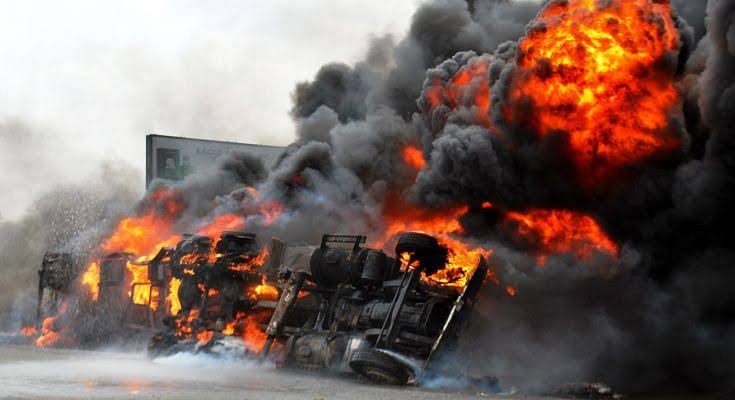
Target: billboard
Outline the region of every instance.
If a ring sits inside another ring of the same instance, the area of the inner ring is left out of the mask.
[[[267,169],[273,166],[285,149],[284,147],[241,143],[169,136],[146,134],[146,189],[152,180],[158,178],[173,181],[181,181],[187,176],[214,166],[218,158],[234,151],[241,151],[250,153],[260,157]]]

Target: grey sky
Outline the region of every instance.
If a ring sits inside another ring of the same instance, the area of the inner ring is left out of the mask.
[[[0,0],[0,102],[0,218],[17,219],[32,199],[50,185],[84,179],[103,161],[131,164],[143,174],[145,133],[171,134],[271,144],[287,144],[293,137],[293,127],[289,116],[290,94],[296,82],[311,78],[321,64],[336,60],[354,62],[365,52],[370,36],[392,33],[400,37],[406,31],[417,0],[371,1],[344,0],[260,1],[156,1],[128,0],[124,2],[76,0],[58,2],[35,0],[21,2]]]

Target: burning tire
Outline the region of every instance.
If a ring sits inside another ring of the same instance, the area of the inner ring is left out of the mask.
[[[440,247],[437,239],[432,236],[421,233],[411,232],[402,234],[398,240],[396,247],[396,251],[399,253],[406,252],[414,252],[418,253],[429,252],[435,252]]]
[[[442,246],[435,237],[421,233],[413,232],[409,232],[401,235],[398,240],[396,247],[396,254],[410,253],[424,265],[426,273],[430,275],[443,267],[446,261],[447,253],[447,249]]]
[[[354,352],[349,362],[349,366],[357,373],[377,383],[396,385],[406,385],[413,376],[413,371],[409,366],[390,355],[381,351],[372,349],[360,350]]]

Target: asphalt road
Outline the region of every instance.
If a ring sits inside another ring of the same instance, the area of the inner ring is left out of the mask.
[[[202,355],[179,355],[153,361],[147,359],[144,354],[112,351],[87,351],[38,348],[20,345],[0,345],[0,399],[40,399],[55,398],[84,399],[197,399],[201,400],[220,399],[279,399],[347,399],[351,400],[374,399],[449,399],[456,400],[480,398],[485,399],[513,399],[522,397],[495,395],[466,391],[441,391],[410,387],[406,388],[378,386],[348,378],[277,370],[272,366],[248,364],[238,360],[224,360]]]

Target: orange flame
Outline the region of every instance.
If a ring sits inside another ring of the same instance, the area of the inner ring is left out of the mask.
[[[239,335],[243,340],[244,345],[249,351],[257,353],[263,348],[268,335],[261,329],[261,325],[269,320],[270,316],[270,312],[261,312],[247,315],[239,312],[235,320],[227,324],[222,333],[230,336]]]
[[[179,236],[173,231],[174,217],[182,211],[184,206],[177,198],[177,194],[174,190],[162,189],[151,193],[144,199],[142,215],[128,217],[119,221],[111,233],[95,250],[95,255],[123,252],[140,256],[137,262],[144,263],[147,258],[152,258],[161,247],[172,246],[178,242]],[[156,291],[151,289],[148,279],[146,265],[136,265],[128,263],[127,268],[130,273],[126,282],[130,288],[130,294],[135,304],[149,304],[155,311],[160,300]],[[50,317],[44,320],[41,335],[35,343],[39,346],[70,345],[74,339],[64,334],[65,326],[58,327],[58,318],[66,311],[64,306],[57,316]],[[96,302],[99,296],[100,268],[99,260],[90,261],[81,277],[81,284],[87,291],[90,299]],[[131,286],[135,283],[143,284],[133,289]]]
[[[403,148],[402,153],[403,159],[407,164],[415,169],[419,170],[425,168],[426,162],[423,156],[423,152],[420,148],[412,146],[408,146]]]
[[[432,111],[441,105],[445,105],[454,111],[461,106],[474,110],[473,116],[479,124],[489,129],[495,130],[489,115],[491,104],[489,79],[488,70],[491,59],[487,56],[481,56],[471,60],[456,73],[449,82],[434,81],[431,87],[426,90],[426,96]]]
[[[420,265],[420,261],[416,259],[412,259],[413,254],[408,252],[404,252],[399,255],[399,259],[401,263],[401,271],[409,270],[417,269]]]
[[[148,264],[140,264],[127,263],[127,268],[131,275],[130,290],[127,292],[133,304],[149,306],[153,311],[157,311],[160,301],[160,290],[151,284],[148,277]]]
[[[384,210],[384,217],[386,225],[384,235],[376,240],[372,241],[372,246],[382,248],[389,252],[390,243],[397,239],[401,233],[410,231],[421,232],[437,237],[440,243],[448,249],[448,260],[444,268],[433,275],[428,277],[424,277],[424,280],[444,286],[461,287],[465,285],[470,274],[476,267],[481,256],[487,258],[491,255],[492,251],[468,245],[454,236],[463,232],[459,219],[468,212],[469,206],[450,207],[436,210],[426,210],[411,205],[397,196],[386,203],[391,205]],[[405,254],[399,254],[405,265],[411,255]]]
[[[532,104],[530,115],[527,107],[516,107],[517,115],[509,107],[504,110],[510,120],[531,124],[541,137],[562,133],[584,182],[593,184],[603,178],[615,176],[621,169],[674,151],[682,145],[670,126],[669,117],[680,105],[680,97],[673,79],[674,71],[664,66],[663,59],[679,49],[679,34],[672,18],[672,11],[668,1],[641,0],[616,0],[605,2],[594,0],[570,0],[550,3],[536,19],[545,28],[531,30],[519,44],[518,73],[513,83],[510,96],[515,104]]]
[[[276,200],[275,199],[261,200],[261,195],[256,189],[247,185],[246,189],[251,196],[253,203],[253,212],[256,213],[262,217],[261,225],[266,226],[266,227],[271,225],[283,214],[284,208],[283,204]]]
[[[37,330],[35,327],[31,326],[26,326],[21,328],[20,333],[23,336],[27,337],[34,336],[37,334]]]
[[[235,271],[254,271],[260,268],[264,264],[268,257],[269,252],[267,248],[263,248],[255,257],[242,264],[229,266],[229,268]]]
[[[65,334],[65,327],[61,324],[59,324],[59,319],[67,314],[68,304],[65,300],[61,305],[59,312],[56,316],[46,317],[42,323],[41,331],[41,335],[36,339],[35,344],[40,347],[63,346],[70,346],[74,344],[74,340],[69,335]]]
[[[237,231],[245,228],[245,222],[241,216],[230,214],[224,214],[216,217],[209,223],[197,230],[197,235],[211,237],[215,237],[225,231]]]
[[[131,288],[129,293],[132,297],[134,303],[139,305],[148,304],[155,310],[158,306],[158,299],[150,299],[151,289],[148,278],[146,260],[151,258],[163,247],[169,247],[175,245],[181,237],[173,232],[173,221],[167,213],[173,211],[179,212],[178,202],[171,200],[166,203],[166,212],[162,213],[152,210],[148,213],[137,217],[130,217],[122,219],[108,237],[98,248],[98,253],[126,252],[139,256],[136,264],[128,263],[127,268],[130,273],[130,278],[127,282]],[[87,289],[93,302],[97,300],[100,275],[100,264],[96,261],[89,264],[82,278],[82,283]],[[133,291],[132,284],[140,284]],[[159,192],[155,192],[152,197],[157,198]]]
[[[144,200],[144,208],[150,209],[159,208],[159,214],[171,217],[178,215],[185,209],[185,204],[181,201],[180,194],[177,190],[169,188],[160,188],[148,194]]]
[[[179,315],[181,308],[181,303],[178,297],[178,290],[182,282],[174,277],[170,282],[167,298],[171,315],[178,315],[176,333],[182,337],[195,338],[201,344],[206,343],[214,337],[216,327],[200,325],[194,331],[192,323],[200,317],[200,310],[192,308],[186,317]],[[266,335],[260,327],[270,318],[270,310],[267,315],[258,313],[258,319],[252,314],[238,313],[234,320],[226,321],[221,331],[225,335],[241,337],[246,347],[252,351],[256,351],[264,345]],[[254,301],[261,300],[268,300],[275,301],[278,297],[278,288],[267,284],[263,275],[260,285],[246,287],[244,294]],[[257,271],[268,258],[268,249],[264,248],[253,258],[242,264],[226,265],[232,271]],[[215,262],[223,255],[211,253],[205,256],[207,262]],[[225,229],[221,224],[214,228],[208,226],[204,228],[212,232]],[[215,289],[209,287],[209,294],[210,298],[221,294]],[[228,219],[222,217],[219,222],[227,224]],[[185,269],[183,273],[194,273],[194,271]],[[205,290],[204,285],[200,284],[198,289]],[[238,218],[239,223],[243,220]]]
[[[162,247],[175,245],[180,237],[173,232],[173,221],[167,218],[154,213],[150,213],[137,217],[129,217],[124,219],[119,222],[116,228],[108,238],[101,244],[100,249],[102,253],[124,252],[133,254],[137,256],[143,256],[152,257]]]
[[[262,225],[267,227],[273,224],[282,214],[284,209],[283,205],[279,202],[274,200],[269,200],[262,203],[259,208],[260,213],[263,217]]]
[[[265,276],[263,276],[262,283],[256,287],[255,287],[254,291],[256,296],[258,300],[264,300],[277,301],[279,297],[279,292],[277,287],[272,285],[267,284],[266,281]]]
[[[391,196],[386,202],[387,206],[383,209],[383,214],[385,225],[383,236],[372,241],[373,247],[385,247],[391,239],[401,232],[415,231],[435,235],[459,234],[463,231],[459,218],[468,212],[469,206],[457,206],[434,210],[423,209],[415,206],[398,196]]]
[[[473,248],[459,240],[448,236],[440,236],[439,242],[449,250],[448,259],[444,269],[440,270],[428,278],[430,281],[447,286],[464,287],[467,283],[470,274],[478,264],[481,256],[488,260],[493,252],[489,250],[477,247]]]
[[[248,315],[245,319],[244,324],[242,337],[247,349],[253,352],[260,352],[263,348],[268,336],[262,328],[261,330],[259,319],[266,322],[270,317],[270,312],[261,315],[255,314]]]
[[[98,262],[93,262],[89,264],[86,270],[82,276],[82,283],[87,289],[89,293],[91,299],[96,302],[98,298],[99,294],[100,268]]]
[[[201,331],[196,334],[196,336],[200,344],[203,344],[208,342],[212,339],[214,335],[214,331]]]
[[[186,207],[174,189],[161,189],[148,194],[141,204],[140,215],[128,217],[120,220],[107,238],[93,251],[95,256],[112,253],[130,253],[137,257],[136,261],[127,263],[126,283],[131,301],[138,305],[149,305],[155,312],[164,300],[171,315],[177,315],[182,307],[177,293],[182,281],[175,278],[171,279],[165,300],[161,296],[160,288],[152,286],[148,278],[148,260],[152,259],[162,247],[174,247],[181,237],[174,226],[178,216]],[[243,216],[232,214],[218,215],[197,230],[197,234],[214,238],[224,231],[241,230],[246,226]],[[99,259],[89,263],[81,279],[82,286],[86,288],[90,299],[97,301],[99,295],[100,267]],[[64,343],[72,339],[63,337],[63,329],[56,329],[57,315],[44,322],[46,327],[38,341],[39,345],[49,346],[58,343]],[[262,224],[267,226],[275,221],[283,211],[282,205],[275,201],[265,201],[257,205],[255,212],[264,218]],[[265,248],[258,256],[244,264],[230,266],[233,270],[252,271],[262,266],[269,254]],[[263,284],[254,289],[256,297],[264,299],[275,299],[277,295],[277,288]],[[194,309],[185,320],[190,322],[199,317]],[[207,261],[214,262],[218,256],[211,251],[206,257]],[[195,333],[186,333],[186,323],[181,323],[179,331],[189,336]],[[259,200],[258,192],[249,187],[254,199]],[[207,333],[198,332],[200,339],[207,339]]]
[[[169,311],[171,315],[177,315],[181,309],[181,304],[178,295],[178,291],[181,284],[181,280],[177,278],[172,278],[170,282],[167,297],[167,301],[169,304]]]
[[[571,252],[581,259],[589,258],[595,252],[600,252],[614,256],[617,256],[619,249],[617,244],[611,240],[597,222],[591,217],[581,213],[564,210],[532,210],[526,213],[510,212],[505,214],[506,223],[512,225],[516,233],[520,238],[529,242],[537,248],[539,255],[537,260],[539,264],[544,264],[548,255]]]
[[[40,347],[50,347],[57,343],[60,340],[61,336],[59,333],[53,330],[56,322],[57,318],[56,316],[46,318],[43,322],[41,331],[42,335],[36,339],[36,345]]]

